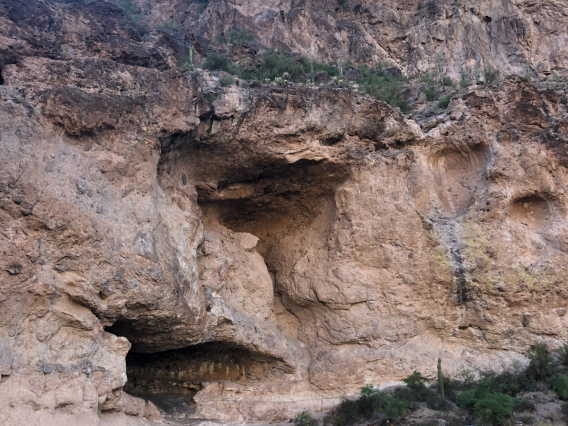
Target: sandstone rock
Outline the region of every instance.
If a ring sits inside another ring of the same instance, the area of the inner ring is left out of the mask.
[[[249,251],[253,250],[257,245],[259,239],[253,235],[251,234],[245,234],[243,238],[241,239],[240,244],[242,248]]]
[[[14,0],[0,0],[2,71],[0,109],[0,424],[73,424],[142,425],[161,418],[199,418],[228,422],[283,421],[305,410],[322,411],[365,384],[400,380],[416,369],[433,377],[438,356],[443,358],[446,372],[505,368],[513,362],[527,363],[522,351],[537,339],[556,347],[567,338],[566,258],[567,103],[565,92],[541,91],[518,76],[456,96],[426,133],[387,104],[339,88],[290,85],[223,88],[208,71],[175,68],[175,42],[159,31],[142,38],[116,7],[103,1],[85,5],[48,4],[34,0],[25,8]],[[277,31],[284,42],[308,53],[292,29],[302,21],[330,12],[316,27],[341,28],[345,35],[321,44],[322,55],[350,41],[356,53],[364,40],[390,40],[387,57],[410,61],[402,69],[431,70],[433,49],[468,18],[475,29],[510,22],[499,7],[490,15],[486,2],[473,9],[445,7],[394,12],[391,5],[362,4],[366,22],[350,26],[335,17],[353,13],[305,2],[307,13],[282,8],[285,24],[273,25],[272,5],[263,5],[258,31]],[[221,18],[213,22],[210,13],[197,23],[210,35],[236,7],[235,22],[247,22],[257,6],[210,2]],[[181,2],[141,3],[153,19],[182,10]],[[511,5],[511,16],[537,16],[558,14],[556,3],[540,12],[528,5]],[[401,49],[405,25],[417,19],[421,26],[407,37],[415,50]],[[522,37],[537,42],[544,28]],[[505,65],[514,70],[525,50]],[[448,40],[447,51],[458,52],[459,43]],[[460,55],[443,63],[459,64]],[[86,19],[84,34],[77,26]]]

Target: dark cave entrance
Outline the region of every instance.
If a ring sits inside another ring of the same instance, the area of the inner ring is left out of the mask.
[[[208,382],[254,382],[281,378],[287,371],[281,360],[258,353],[227,342],[210,342],[183,348],[151,353],[129,352],[126,357],[126,369],[128,380],[123,390],[129,394],[153,402],[165,418],[182,419],[191,419],[195,413],[194,397],[204,386]]]

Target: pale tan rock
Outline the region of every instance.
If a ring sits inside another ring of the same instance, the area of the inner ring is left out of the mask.
[[[515,362],[527,363],[523,353],[534,340],[557,346],[567,338],[567,172],[566,142],[568,132],[565,92],[540,89],[516,77],[460,94],[427,132],[385,104],[341,89],[299,86],[223,87],[209,71],[177,69],[168,37],[155,31],[142,40],[111,4],[69,5],[29,1],[24,15],[16,0],[0,0],[2,71],[0,99],[0,424],[74,424],[140,425],[169,421],[167,415],[233,422],[274,422],[290,419],[304,410],[322,411],[364,385],[396,382],[417,370],[433,378],[439,356],[448,375],[464,370],[503,369]],[[461,16],[442,18],[443,2],[434,16],[411,17],[412,7],[396,13],[388,3],[368,5],[365,41],[391,39],[388,57],[406,55],[396,41],[407,24],[417,18],[422,25],[408,42],[416,47],[407,69],[430,70],[434,46],[445,41],[450,54],[463,46],[446,36],[463,23]],[[261,32],[270,27],[291,47],[315,39],[297,51],[325,52],[348,44],[349,31],[339,32],[337,43],[310,36],[297,42],[296,31],[272,20],[257,25]],[[159,396],[166,395],[186,411],[159,415]],[[474,28],[483,27],[488,2],[467,13]],[[251,16],[257,7],[269,12],[277,5],[240,3],[241,20]],[[325,24],[337,29],[347,11],[325,15]],[[527,19],[542,13],[520,4],[512,10]],[[160,1],[151,13],[157,18],[173,8]],[[287,18],[291,26],[313,19],[308,13]],[[157,407],[128,393],[154,396]],[[546,5],[543,12],[555,16],[557,5]],[[542,28],[526,36],[536,44]],[[83,35],[76,23],[89,18]],[[125,39],[119,48],[110,32]],[[88,48],[91,33],[102,35]],[[443,63],[461,62],[460,55]],[[521,62],[510,59],[511,70]]]
[[[249,251],[253,250],[257,245],[259,239],[255,236],[251,234],[245,234],[243,238],[241,239],[240,244],[242,248]]]

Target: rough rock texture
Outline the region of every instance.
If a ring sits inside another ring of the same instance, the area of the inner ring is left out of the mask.
[[[428,134],[384,103],[339,89],[280,84],[256,88],[224,87],[208,71],[173,68],[178,51],[164,32],[153,31],[141,38],[113,5],[99,2],[81,6],[0,0],[0,56],[3,64],[0,109],[0,423],[56,425],[140,425],[198,417],[232,422],[285,420],[303,410],[320,411],[365,384],[399,380],[416,369],[433,376],[437,357],[443,357],[446,372],[504,367],[513,362],[525,362],[522,352],[537,339],[555,346],[567,338],[567,154],[568,122],[565,92],[540,91],[518,76],[456,97]]]
[[[199,3],[182,0],[138,0],[149,21],[155,23],[173,21],[186,32],[199,53],[206,54],[208,48],[223,49],[215,42],[219,34],[226,34],[235,29],[245,29],[255,34],[255,43],[251,50],[253,54],[257,50],[254,46],[287,49],[324,62],[350,60],[357,63],[386,61],[401,68],[409,74],[437,72],[439,63],[446,74],[458,80],[462,69],[472,76],[484,67],[483,61],[496,67],[504,75],[514,74],[525,75],[528,67],[544,78],[552,73],[567,77],[568,52],[565,46],[568,38],[568,1],[485,0],[473,2],[462,0],[381,0],[316,0],[234,1],[210,0],[207,9],[201,13]],[[242,56],[242,46],[235,45],[228,50],[233,55]]]

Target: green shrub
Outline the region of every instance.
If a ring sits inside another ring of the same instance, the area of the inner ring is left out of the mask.
[[[220,80],[221,85],[224,86],[229,86],[234,84],[235,83],[235,79],[233,76],[229,75],[224,75]]]
[[[321,71],[325,71],[331,76],[338,76],[340,71],[335,67],[319,63],[315,61],[311,61],[304,57],[297,59],[291,56],[274,51],[267,51],[261,57],[260,65],[253,69],[246,69],[241,72],[242,79],[258,79],[262,81],[271,80],[278,78],[291,81],[300,82],[305,82],[311,75]]]
[[[474,407],[477,400],[476,393],[475,389],[470,389],[461,392],[457,394],[456,401],[455,401],[458,406],[459,407],[466,410],[472,411]]]
[[[496,82],[499,76],[499,71],[489,64],[486,64],[485,60],[483,57],[483,62],[484,68],[483,66],[484,78],[486,83],[491,83]]]
[[[352,425],[369,420],[375,416],[381,414],[385,416],[390,421],[394,422],[408,412],[409,407],[408,402],[401,399],[388,392],[383,392],[370,386],[362,388],[361,393],[358,399],[354,400],[343,399],[341,403],[333,410],[332,417],[325,420],[324,423],[330,423],[336,426],[345,426]]]
[[[454,81],[449,77],[443,77],[442,82],[444,86],[449,87],[453,87],[454,85]]]
[[[438,102],[438,106],[441,108],[446,109],[449,105],[451,100],[451,96],[447,95],[448,96],[443,96]]]
[[[556,371],[552,357],[547,346],[543,343],[536,343],[531,345],[527,352],[527,357],[531,360],[526,370],[526,375],[529,380],[538,381],[545,381],[554,375]]]
[[[229,58],[223,55],[213,52],[207,56],[205,60],[202,64],[202,68],[207,69],[212,71],[215,70],[221,70],[233,74],[236,72],[236,68],[232,63]]]
[[[466,88],[470,83],[470,79],[465,74],[462,66],[461,71],[461,78],[459,82],[460,87],[462,88]]]
[[[293,424],[296,426],[316,426],[317,422],[311,415],[308,411],[304,411],[293,420]]]
[[[405,98],[402,95],[402,87],[401,82],[406,80],[406,78],[387,75],[381,70],[371,69],[364,69],[362,66],[360,69],[363,75],[362,79],[356,80],[359,85],[359,90],[377,99],[384,101],[394,107],[398,107],[402,112],[406,113],[411,109]]]
[[[568,400],[568,377],[564,375],[560,374],[552,381],[552,389],[557,392],[559,398],[564,401]]]
[[[557,355],[558,353],[560,364],[568,368],[568,344],[564,343],[566,344],[561,345],[563,346],[557,350]],[[558,79],[558,75],[556,75],[556,79]]]
[[[221,35],[217,36],[217,41],[221,43],[228,43],[226,44],[250,42],[254,40],[254,34],[249,32],[245,29],[240,29],[238,30],[231,30],[225,37]]]
[[[415,390],[421,390],[426,388],[424,383],[428,380],[419,372],[415,370],[410,376],[405,379],[403,379],[403,381],[410,389]]]
[[[509,424],[509,420],[513,415],[514,400],[511,396],[500,393],[493,393],[477,401],[474,407],[474,414],[477,422],[483,424],[490,424],[494,426],[504,426]]]
[[[313,66],[314,73],[321,72],[325,72],[332,77],[340,75],[339,70],[336,66],[320,63],[316,61],[311,61],[304,57],[303,56],[300,60],[304,68],[305,72],[310,72]]]
[[[434,86],[428,86],[427,88],[423,90],[427,100],[431,101],[436,99],[438,96],[438,94]]]

